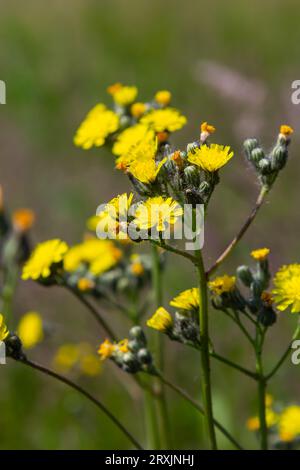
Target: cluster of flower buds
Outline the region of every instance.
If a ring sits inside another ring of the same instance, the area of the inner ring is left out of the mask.
[[[280,170],[284,168],[288,158],[288,146],[290,142],[290,137],[294,130],[288,125],[282,125],[275,145],[267,155],[256,139],[253,138],[245,140],[244,145],[245,153],[247,158],[254,167],[258,174],[262,184],[270,188],[274,182]]]
[[[258,322],[267,327],[275,323],[276,319],[276,314],[273,307],[272,295],[267,290],[269,286],[270,279],[270,275],[268,259],[269,249],[265,248],[252,251],[251,255],[256,261],[256,266],[254,270],[245,265],[239,266],[237,269],[237,276],[240,280],[249,290],[250,294],[246,301],[247,310],[257,318]]]
[[[102,361],[109,358],[119,366],[125,372],[134,374],[140,372],[147,372],[145,373],[156,375],[156,371],[151,353],[147,347],[147,341],[142,329],[140,326],[133,326],[129,332],[129,339],[125,339],[117,343],[113,343],[106,339],[100,346],[98,352]]]
[[[230,309],[243,312],[246,306],[246,302],[238,287],[236,283],[236,276],[231,276],[225,275],[216,278],[208,283],[208,286],[211,293],[211,298],[214,308],[222,310],[226,309]]]

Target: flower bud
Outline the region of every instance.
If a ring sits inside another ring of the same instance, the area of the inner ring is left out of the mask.
[[[201,195],[206,196],[210,193],[211,188],[210,184],[206,181],[204,181],[200,184],[199,189],[199,191]]]
[[[258,163],[258,168],[261,174],[264,175],[269,174],[272,170],[271,166],[271,162],[266,158],[262,158]]]
[[[129,332],[129,337],[132,339],[137,341],[141,344],[145,345],[146,343],[146,338],[144,333],[141,327],[139,326],[135,326],[131,328]]]
[[[200,175],[199,171],[195,166],[189,165],[184,169],[184,173],[185,179],[188,185],[195,188],[198,187],[199,187],[200,181]]]
[[[194,143],[189,143],[187,146],[187,153],[193,152],[195,149],[200,147],[200,144],[197,142],[192,142]]]
[[[247,154],[248,152],[249,156],[252,151],[254,149],[259,146],[258,140],[254,138],[249,138],[244,141],[243,145],[246,152]]]
[[[259,147],[256,148],[251,151],[250,161],[251,160],[254,164],[258,164],[265,156],[263,149]]]
[[[139,350],[137,354],[137,357],[140,362],[144,364],[151,364],[152,362],[152,358],[151,353],[145,348],[143,348]]]
[[[272,307],[268,307],[264,306],[259,310],[258,315],[258,320],[263,326],[267,327],[273,325],[276,321],[277,318],[275,313]]]
[[[271,159],[272,169],[276,171],[281,170],[285,165],[287,161],[288,155],[288,153],[286,147],[279,145],[280,146],[275,146],[271,154]]]
[[[237,267],[237,276],[242,282],[245,286],[250,287],[251,283],[253,282],[253,278],[252,273],[249,267],[245,265],[244,265]]]

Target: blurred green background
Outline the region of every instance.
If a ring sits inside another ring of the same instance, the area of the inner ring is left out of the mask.
[[[150,98],[157,89],[168,88],[173,94],[175,103],[188,117],[188,125],[175,136],[175,142],[184,145],[198,137],[200,121],[207,120],[217,127],[216,142],[233,146],[236,157],[222,172],[222,182],[215,192],[206,223],[205,258],[210,264],[235,233],[250,210],[258,190],[254,175],[240,153],[244,137],[257,136],[267,148],[271,146],[281,123],[288,123],[295,128],[289,164],[280,177],[251,229],[224,268],[230,274],[238,264],[249,262],[249,250],[266,245],[272,250],[271,264],[274,271],[280,264],[299,261],[299,163],[297,147],[299,140],[299,108],[291,103],[291,82],[299,78],[300,56],[299,4],[297,0],[284,0],[242,2],[237,0],[218,1],[136,0],[82,0],[42,2],[38,0],[11,1],[1,5],[0,26],[0,51],[1,77],[7,85],[7,104],[0,107],[0,144],[1,152],[0,181],[4,188],[6,206],[12,210],[18,207],[32,207],[38,218],[33,233],[34,242],[58,236],[73,244],[81,239],[87,217],[95,212],[97,205],[129,188],[129,181],[121,174],[113,170],[113,158],[103,150],[83,151],[74,147],[72,142],[74,131],[89,108],[99,101],[110,102],[105,90],[108,85],[117,81],[138,85],[141,99]],[[51,380],[10,362],[6,367],[0,367],[0,449],[126,449],[129,443],[110,422],[85,400]],[[66,341],[90,341],[95,348],[103,337],[95,329],[93,321],[67,293],[23,282],[19,284],[15,306],[16,319],[29,310],[38,310],[54,327],[55,334],[31,353],[31,357],[48,363],[58,345]],[[245,429],[245,419],[255,411],[255,383],[213,362],[212,376],[215,389],[215,414],[249,448],[256,448],[256,438]],[[135,435],[141,436],[143,431],[143,401],[129,378],[106,362],[100,376],[94,379],[80,378],[81,382],[99,395],[130,428]],[[168,392],[174,446],[187,449],[203,446],[201,422],[190,407]],[[193,396],[198,397],[199,381],[199,358],[196,353],[168,344],[166,373],[175,383],[183,383]],[[216,312],[210,312],[214,341],[223,352],[253,368],[254,359],[236,330]],[[292,401],[298,398],[300,369],[287,362],[269,389],[280,401]],[[267,346],[266,362],[270,367],[286,346],[295,319],[283,313],[272,330]],[[186,263],[174,259],[166,274],[165,299],[194,284],[194,274]],[[111,312],[111,320],[121,335],[126,334],[127,325],[117,313]],[[229,444],[220,437],[221,447],[226,448]]]

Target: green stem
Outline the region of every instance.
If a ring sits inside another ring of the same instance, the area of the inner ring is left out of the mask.
[[[199,292],[200,296],[199,311],[200,338],[201,344],[201,380],[203,400],[205,415],[205,423],[208,434],[211,449],[217,449],[217,445],[214,427],[212,398],[210,372],[209,336],[208,304],[207,293],[207,284],[205,271],[202,256],[201,250],[197,250],[197,255],[198,265],[197,263],[199,282]]]
[[[73,382],[69,379],[57,373],[52,370],[25,358],[18,360],[22,363],[49,376],[54,378],[63,383],[74,389],[96,405],[120,430],[130,441],[136,449],[143,450],[143,448],[125,427],[110,411],[104,404],[94,397],[88,392],[78,385]]]
[[[182,389],[168,380],[160,374],[159,375],[160,379],[170,388],[187,401],[195,408],[204,416],[205,413],[203,407],[200,405]],[[242,450],[244,449],[240,446],[240,445],[221,423],[215,419],[213,420],[215,425],[220,431],[237,449]]]
[[[239,371],[253,379],[256,380],[258,379],[257,374],[230,360],[214,352],[211,352],[210,355],[212,357],[219,361],[224,363],[233,368]]]
[[[160,436],[160,444],[162,449],[170,449],[170,437],[168,417],[166,402],[165,391],[161,381],[155,379],[155,389],[157,400],[157,414]],[[157,246],[152,245],[152,280],[155,298],[155,303],[157,308],[161,306],[163,300],[162,281],[160,261],[159,254]],[[160,370],[164,370],[164,354],[163,335],[154,335],[157,366]]]
[[[264,376],[262,358],[262,351],[264,339],[264,332],[261,334],[257,328],[256,345],[255,351],[256,353],[256,369],[258,377],[258,410],[260,425],[260,438],[261,450],[268,450],[268,433],[266,419],[266,388],[267,382]]]
[[[197,263],[197,258],[192,255],[184,251],[178,249],[168,244],[163,240],[161,242],[151,239],[150,242],[158,247],[162,248],[165,250],[183,257],[191,261],[195,264]]]

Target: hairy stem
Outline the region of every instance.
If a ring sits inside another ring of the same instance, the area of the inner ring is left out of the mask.
[[[262,335],[257,328],[256,346],[255,350],[256,354],[256,369],[258,377],[258,412],[260,424],[260,440],[261,450],[268,450],[268,433],[266,419],[266,388],[267,382],[264,376],[262,358],[262,351],[264,339],[264,332]]]
[[[210,373],[209,333],[208,305],[207,294],[207,284],[201,250],[200,249],[197,253],[198,264],[197,265],[199,281],[199,296],[200,294],[199,311],[200,339],[201,343],[201,381],[203,401],[205,413],[205,423],[208,434],[211,449],[217,449],[217,445],[214,427],[212,397]]]
[[[136,448],[143,451],[143,448],[120,421],[115,417],[105,405],[80,386],[73,382],[69,379],[59,374],[48,368],[25,358],[21,358],[18,362],[21,362],[26,365],[47,375],[54,378],[59,381],[67,385],[78,392],[85,397],[99,408],[119,429],[129,440],[134,446]]]
[[[262,186],[253,209],[251,213],[246,220],[242,226],[238,233],[229,244],[224,251],[210,268],[207,272],[207,277],[208,277],[217,270],[221,263],[225,260],[235,247],[243,236],[255,218],[257,214],[265,199],[265,198],[269,191],[269,187],[265,186]]]

